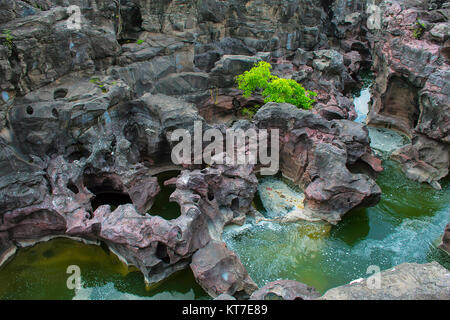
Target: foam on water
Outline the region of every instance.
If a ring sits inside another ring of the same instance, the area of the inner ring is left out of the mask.
[[[372,208],[356,210],[347,214],[337,226],[309,222],[282,224],[273,222],[256,223],[251,219],[242,227],[226,228],[223,237],[229,248],[238,254],[253,280],[260,286],[268,282],[280,279],[294,279],[314,286],[322,293],[329,289],[372,274],[367,272],[369,266],[375,265],[384,270],[405,262],[425,263],[430,260],[430,252],[432,244],[442,233],[445,225],[450,221],[450,189],[447,181],[443,185],[443,190],[437,191],[427,186],[407,180],[396,164],[391,161],[384,161],[385,171],[377,181],[383,191],[382,201],[376,206]],[[260,191],[261,201],[268,210],[279,208],[283,211],[283,206],[277,198],[276,207],[271,199],[263,199],[268,194]],[[261,191],[272,185],[279,189],[283,182],[274,178],[263,178]],[[277,216],[281,213],[264,213],[269,216]]]
[[[382,128],[368,127],[369,132],[369,136],[371,140],[371,148],[379,155],[389,155],[395,150],[409,143],[409,139],[405,136],[400,134],[393,130]]]

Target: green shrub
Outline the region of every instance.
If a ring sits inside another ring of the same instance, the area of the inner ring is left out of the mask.
[[[241,109],[241,114],[246,117],[251,118],[254,116],[260,107],[260,105],[256,104],[257,105],[249,106],[245,107]]]
[[[4,45],[11,49],[13,46],[13,36],[11,34],[11,30],[7,29],[3,31],[3,35],[5,38],[5,40]]]
[[[140,39],[135,42],[140,45],[144,43],[144,40]]]
[[[105,83],[104,83],[98,78],[91,78],[89,81],[94,84],[97,85],[98,88],[101,89],[102,93],[106,93],[109,92],[109,89],[107,89]]]
[[[419,21],[416,21],[416,24],[413,30],[413,37],[418,40],[422,38],[422,37],[425,32],[426,27],[424,23]]]
[[[314,91],[307,90],[294,80],[279,78],[271,73],[271,65],[265,61],[261,61],[255,65],[252,69],[236,77],[239,89],[243,90],[243,96],[247,98],[256,91],[260,91],[264,99],[264,103],[273,102],[283,103],[284,102],[292,104],[303,109],[311,109],[315,100],[311,99],[317,95]]]

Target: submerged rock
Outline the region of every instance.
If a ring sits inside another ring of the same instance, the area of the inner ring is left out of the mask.
[[[371,278],[356,280],[349,284],[328,290],[320,299],[325,300],[450,300],[450,295],[448,290],[450,283],[450,272],[436,262],[425,264],[405,263],[394,267],[390,269],[374,275],[372,277],[379,275],[380,280],[379,285]]]

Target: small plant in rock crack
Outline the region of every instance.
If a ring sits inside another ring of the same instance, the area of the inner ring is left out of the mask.
[[[265,103],[271,102],[284,103],[290,103],[302,109],[311,109],[315,101],[313,98],[318,95],[314,92],[306,89],[294,80],[290,79],[279,78],[271,73],[271,66],[268,62],[260,61],[250,70],[236,77],[236,79],[238,86],[243,92],[243,96],[246,98],[250,97],[253,92],[261,92]]]
[[[144,43],[144,40],[140,39],[135,42],[139,45],[140,45]]]
[[[109,91],[106,87],[105,83],[99,80],[101,79],[98,78],[92,78],[91,77],[90,82],[96,85],[101,89],[103,93],[107,93]]]
[[[241,109],[241,114],[246,117],[251,119],[256,113],[260,107],[260,105],[256,104],[252,106],[248,106]]]
[[[416,39],[420,40],[424,34],[426,29],[426,27],[424,23],[418,20],[417,20],[414,28],[413,29],[413,37]]]
[[[13,36],[11,34],[11,30],[7,29],[5,30],[4,30],[2,35],[5,39],[3,44],[10,49],[12,49],[13,45]]]

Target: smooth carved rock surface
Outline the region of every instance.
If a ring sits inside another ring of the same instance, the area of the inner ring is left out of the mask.
[[[450,300],[450,294],[449,290],[450,282],[450,272],[436,262],[425,264],[405,263],[380,273],[380,288],[374,288],[374,280],[362,279],[346,285],[328,290],[321,298],[324,300]]]
[[[413,138],[412,143],[398,149],[392,153],[391,157],[401,163],[403,170],[408,178],[422,182],[427,182],[436,189],[442,189],[438,181],[448,175],[449,157],[448,147],[444,144],[428,138],[424,135],[418,134]]]

